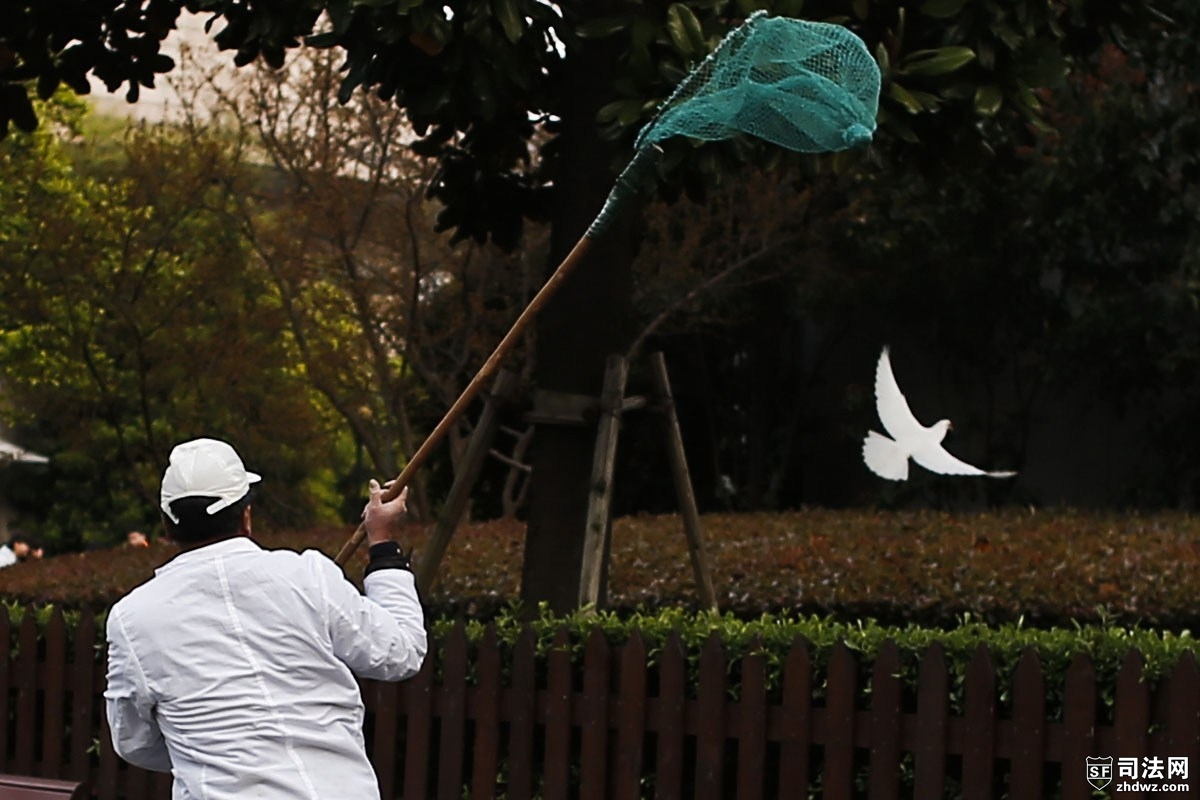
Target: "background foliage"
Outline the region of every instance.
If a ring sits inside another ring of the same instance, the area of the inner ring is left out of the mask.
[[[883,624],[956,626],[965,614],[982,623],[1070,627],[1073,621],[1145,626],[1182,631],[1200,624],[1194,602],[1200,554],[1200,521],[1184,513],[1122,514],[1017,510],[960,514],[927,511],[857,512],[811,509],[795,512],[703,515],[702,523],[720,609],[747,620],[766,612],[831,615],[840,620],[873,619]],[[624,617],[639,610],[654,614],[663,607],[696,608],[696,595],[679,517],[642,515],[618,519],[614,525],[607,604]],[[523,530],[521,523],[499,521],[469,525],[457,532],[443,561],[437,586],[423,598],[432,617],[487,619],[517,601]],[[103,609],[151,575],[154,567],[174,555],[174,548],[160,542],[150,549],[120,548],[59,556],[6,569],[0,596],[19,601]],[[349,528],[267,533],[257,537],[266,547],[314,548],[333,556],[348,536]],[[415,524],[402,537],[420,556],[428,534]],[[361,552],[346,568],[352,579],[360,575],[366,558]]]
[[[288,341],[278,336],[282,310],[258,271],[251,269],[249,248],[231,223],[231,198],[239,181],[228,146],[215,135],[191,142],[166,129],[131,129],[118,163],[74,162],[71,141],[83,139],[82,110],[74,103],[48,106],[58,118],[37,133],[9,138],[0,149],[0,360],[4,365],[2,400],[6,419],[17,427],[25,443],[54,455],[48,468],[5,470],[18,484],[6,487],[19,512],[32,515],[32,530],[62,549],[112,541],[130,529],[155,525],[161,457],[176,441],[206,432],[244,443],[271,484],[260,503],[280,520],[307,521],[328,514],[329,493],[320,486],[321,470],[337,467],[337,460],[312,466],[305,452],[334,449],[339,439],[288,357]]]
[[[373,3],[341,6],[315,44],[336,48],[283,57],[313,27],[316,6],[255,9],[215,0],[188,6],[227,15],[220,39],[238,58],[304,66],[302,72],[245,72],[247,91],[222,98],[221,124],[135,128],[116,146],[94,141],[76,106],[52,91],[103,60],[106,79],[143,81],[167,67],[154,48],[176,23],[174,2],[109,19],[99,6],[78,22],[80,47],[41,59],[0,39],[0,77],[7,89],[47,96],[40,130],[0,142],[4,418],[21,442],[54,456],[50,470],[7,469],[3,488],[33,525],[65,548],[115,541],[128,527],[153,527],[157,473],[171,443],[196,432],[229,436],[269,478],[259,509],[285,527],[354,518],[367,474],[388,477],[494,342],[532,286],[546,247],[529,221],[550,213],[547,190],[566,175],[559,117],[569,99],[555,36],[617,53],[595,122],[618,154],[679,75],[739,16],[764,3],[644,3],[553,9],[523,0],[490,4]],[[643,214],[646,246],[634,273],[632,352],[666,350],[701,505],[708,510],[784,509],[806,504],[897,507],[1074,502],[1101,506],[1192,507],[1200,446],[1187,417],[1197,395],[1196,155],[1196,9],[1189,3],[1145,4],[928,2],[913,8],[880,2],[767,3],[771,11],[839,20],[864,35],[886,74],[880,133],[869,151],[840,159],[789,159],[738,143],[700,149],[675,141],[662,158],[659,202]],[[869,371],[883,341],[914,357],[919,417],[943,408],[969,436],[954,443],[966,459],[1022,470],[1016,484],[879,484],[858,463],[858,440],[873,423]],[[673,509],[654,420],[629,416],[620,446],[618,513]],[[436,510],[469,423],[431,475],[423,512]],[[499,514],[505,469],[490,464],[475,504],[479,515]],[[1134,444],[1102,459],[1086,449],[1128,423]],[[1099,416],[1073,440],[1047,442],[1046,432],[1086,414]],[[107,25],[147,34],[138,43],[84,35]],[[6,32],[54,25],[53,16],[30,10]],[[413,148],[395,147],[402,122],[414,124]],[[454,247],[433,229],[454,227],[465,241]],[[630,391],[646,385],[636,362]]]

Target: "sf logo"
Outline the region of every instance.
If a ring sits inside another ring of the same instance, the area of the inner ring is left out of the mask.
[[[1113,775],[1113,757],[1087,757],[1087,779],[1090,785],[1097,789],[1102,789],[1111,782]]]

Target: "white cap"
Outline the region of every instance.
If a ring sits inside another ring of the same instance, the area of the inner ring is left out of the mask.
[[[246,470],[242,461],[231,445],[219,440],[201,438],[177,445],[173,450],[161,483],[160,507],[175,523],[180,521],[170,509],[170,503],[180,498],[197,496],[219,498],[205,510],[212,515],[240,500],[248,493],[251,484],[261,480],[261,476]]]

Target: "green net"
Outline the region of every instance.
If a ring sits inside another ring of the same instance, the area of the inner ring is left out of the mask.
[[[759,11],[723,39],[721,44],[681,84],[661,108],[654,120],[638,135],[637,150],[677,135],[714,142],[743,132],[794,151],[810,153],[839,151],[868,143],[874,130],[880,87],[879,68],[861,40],[843,26],[784,18],[769,18]]]
[[[598,235],[626,196],[635,191],[649,170],[656,144],[671,137],[680,136],[707,141],[724,140],[745,133],[794,151],[806,153],[834,152],[867,144],[874,133],[881,79],[878,66],[861,39],[840,25],[768,16],[760,10],[724,38],[715,50],[686,77],[638,135],[635,156],[620,177],[587,236]]]

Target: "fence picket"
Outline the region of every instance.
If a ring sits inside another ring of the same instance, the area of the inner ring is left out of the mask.
[[[495,797],[497,776],[499,768],[499,750],[502,731],[500,722],[501,674],[502,667],[500,650],[495,625],[490,623],[485,629],[478,648],[475,726],[472,760],[473,773],[470,796],[475,800],[490,800]]]
[[[645,643],[640,631],[634,630],[621,652],[618,682],[619,702],[617,717],[617,734],[614,755],[613,800],[639,800],[641,793],[640,783],[642,775],[646,722],[646,702],[647,676]]]
[[[454,626],[446,643],[441,685],[437,690],[442,699],[438,756],[437,796],[443,800],[459,800],[462,796],[465,781],[463,771],[466,730],[465,715],[468,644],[464,623],[460,620]]]
[[[1086,758],[1096,755],[1094,748],[1094,737],[1096,717],[1096,676],[1092,661],[1082,653],[1075,656],[1068,668],[1065,676],[1063,730],[1065,739],[1062,757],[1062,800],[1084,800],[1092,797],[1092,785],[1087,781]]]
[[[531,630],[526,626],[519,635],[514,651],[511,675],[510,703],[507,716],[510,721],[508,795],[513,798],[530,797],[534,794],[533,771],[534,767],[536,711],[537,707],[535,641]]]
[[[92,742],[92,733],[97,729],[96,710],[96,694],[93,689],[96,679],[97,666],[95,648],[97,639],[96,622],[93,612],[86,610],[80,614],[73,642],[71,678],[71,713],[72,727],[70,741],[70,763],[69,776],[76,781],[88,781],[91,776],[91,758],[89,752]]]
[[[607,638],[603,632],[597,628],[589,635],[584,654],[583,691],[580,703],[581,721],[580,744],[580,800],[604,800],[608,795],[606,780],[609,773],[607,748],[608,744],[608,726],[607,703],[610,687],[611,653]]]
[[[417,675],[405,683],[403,689],[405,710],[407,714],[406,727],[406,745],[404,763],[404,798],[425,798],[429,796],[429,771],[432,712],[433,678],[436,667],[434,657],[428,655]]]
[[[1167,719],[1166,739],[1167,757],[1186,757],[1194,769],[1200,769],[1200,671],[1193,653],[1189,652],[1183,655],[1171,674],[1167,685],[1172,704]]]
[[[0,721],[4,722],[0,726],[0,772],[8,772],[10,768],[9,745],[10,747],[8,721],[12,713],[10,703],[10,688],[13,684],[13,672],[14,666],[11,662],[12,642],[12,626],[8,610],[0,608],[0,679]]]
[[[696,714],[696,737],[697,741],[694,796],[700,800],[720,800],[724,795],[723,787],[724,771],[726,684],[726,664],[723,646],[719,634],[714,631],[709,636],[700,654],[699,681]]]
[[[684,752],[687,674],[685,655],[679,633],[672,630],[665,643],[661,659],[658,701],[658,720],[656,758],[656,799],[661,800],[680,800],[683,796]]]
[[[810,776],[810,744],[812,737],[812,667],[808,649],[803,639],[797,637],[791,646],[785,666],[782,702],[785,723],[781,747],[779,787],[782,795],[806,797]]]
[[[737,764],[737,799],[742,800],[757,800],[763,796],[763,770],[766,758],[766,685],[767,679],[765,658],[761,653],[752,651],[743,658],[741,691],[738,706],[739,730]],[[756,642],[755,651],[760,649]]]
[[[1147,733],[1150,722],[1150,698],[1149,687],[1142,679],[1144,660],[1140,653],[1131,650],[1125,657],[1117,677],[1114,717],[1113,756],[1135,758],[1141,763],[1141,758],[1149,754]],[[1141,800],[1144,796],[1141,791],[1123,793],[1123,800]]]
[[[1045,753],[1045,683],[1039,657],[1031,646],[1022,654],[1014,674],[1013,687],[1013,727],[1016,732],[1011,765],[1010,781],[1012,797],[1042,797]]]
[[[854,773],[855,697],[857,689],[857,666],[855,658],[842,641],[834,646],[830,659],[827,688],[825,751],[825,797],[829,800],[850,800],[854,791]]]
[[[171,773],[154,773],[152,784],[152,797],[164,800],[171,800],[172,796],[173,776]]]
[[[142,769],[126,764],[122,772],[124,788],[123,797],[127,800],[147,800],[150,796],[150,782],[152,773]]]
[[[565,630],[559,630],[547,659],[547,697],[545,726],[544,771],[544,795],[547,800],[559,800],[569,795],[571,752],[571,727],[572,669],[569,636]]]
[[[915,774],[915,796],[921,798],[939,798],[944,796],[946,765],[948,716],[949,708],[948,697],[949,685],[944,650],[940,643],[935,642],[925,652],[919,668],[917,698],[917,734]]]
[[[42,671],[43,707],[42,711],[43,729],[41,764],[37,774],[57,778],[60,774],[66,726],[64,717],[66,694],[66,648],[67,631],[61,608],[55,606],[44,634],[46,645],[44,667]]]
[[[37,665],[37,627],[32,610],[27,610],[19,627],[19,649],[14,673],[17,690],[15,709],[16,732],[15,751],[12,767],[15,774],[32,775],[36,725]]]
[[[370,700],[370,708],[373,712],[373,722],[372,761],[379,784],[381,797],[390,798],[395,796],[397,764],[397,750],[400,714],[399,703],[400,684],[390,681],[372,681],[363,688],[364,701]]]
[[[989,650],[981,643],[976,649],[966,673],[964,712],[963,794],[964,800],[988,800],[992,797],[995,778],[995,765],[997,681],[996,671]]]
[[[113,748],[111,732],[108,726],[106,717],[102,713],[101,718],[102,722],[99,740],[99,765],[95,788],[99,800],[117,800],[118,790],[119,759]]]
[[[899,650],[894,640],[888,639],[881,648],[875,660],[871,684],[871,743],[869,793],[870,800],[898,800],[900,792],[900,772],[902,733],[902,703]]]

